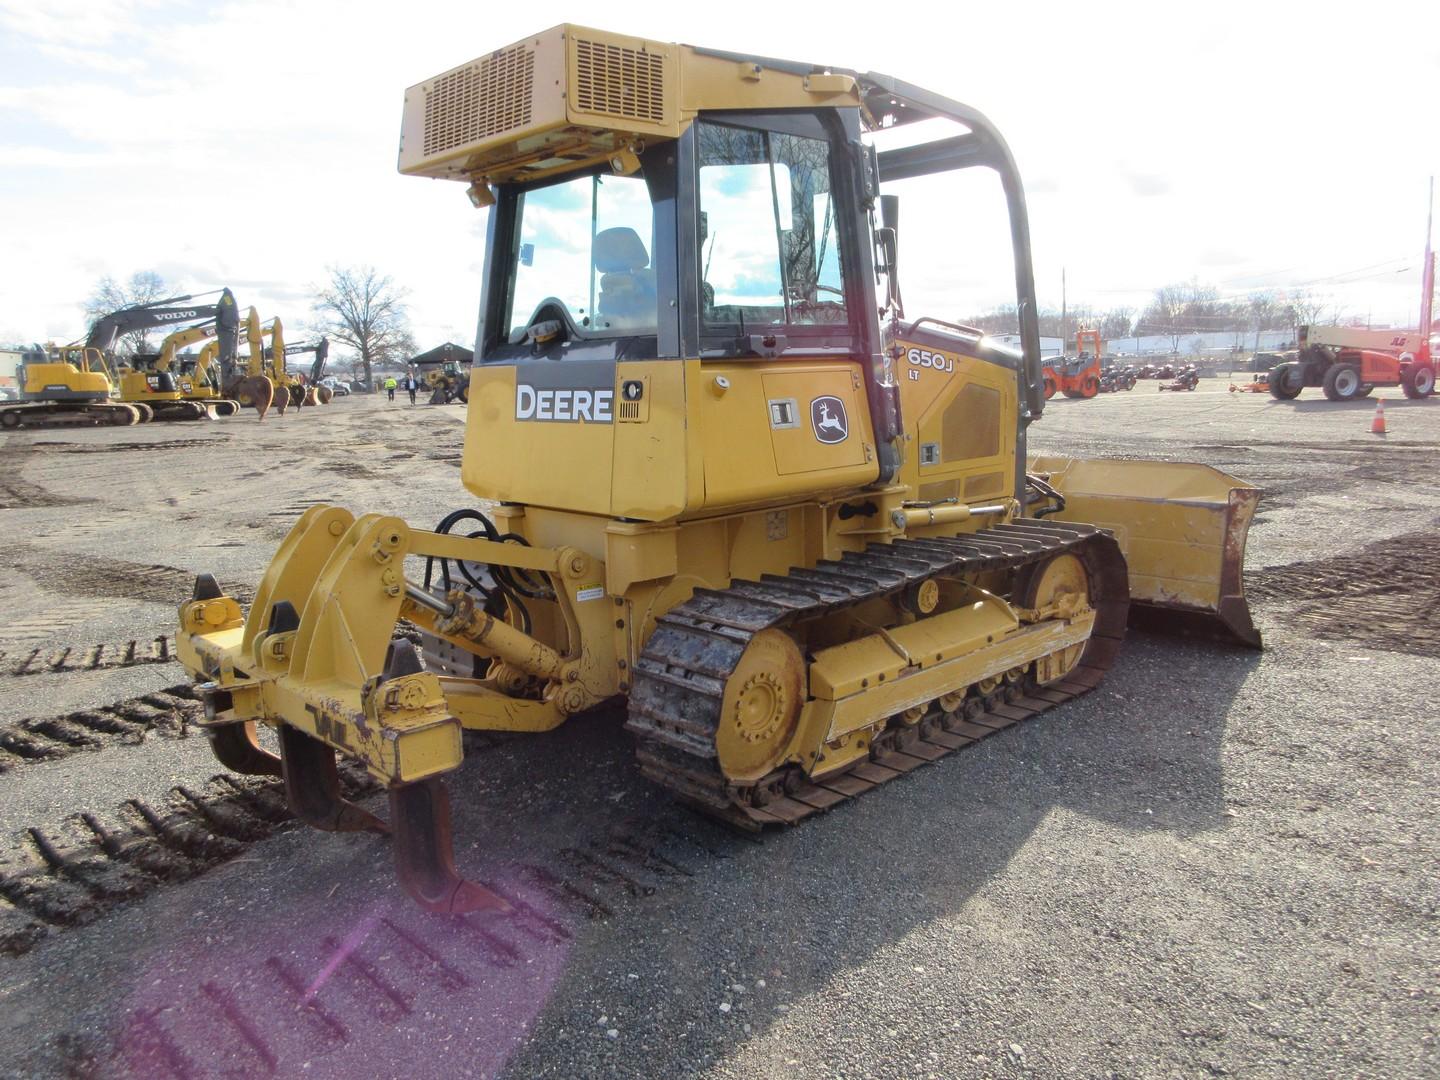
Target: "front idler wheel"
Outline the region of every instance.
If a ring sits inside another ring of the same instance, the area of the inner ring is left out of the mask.
[[[742,784],[759,780],[781,765],[793,737],[806,696],[806,669],[804,657],[794,639],[780,629],[763,629],[751,640],[725,685],[720,721],[715,737],[716,751],[722,773],[730,782]]]
[[[1091,593],[1090,576],[1085,564],[1077,555],[1066,552],[1054,556],[1031,568],[1017,584],[1014,594],[1014,604],[1023,609],[1050,613],[1042,617],[1068,618],[1090,606]],[[1036,665],[1036,681],[1042,685],[1060,680],[1072,671],[1084,654],[1084,646],[1079,644],[1041,658]],[[1024,679],[1022,671],[1017,679],[1011,679],[1012,685]],[[986,692],[982,683],[981,692]]]

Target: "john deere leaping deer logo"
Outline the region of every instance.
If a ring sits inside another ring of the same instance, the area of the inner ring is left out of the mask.
[[[848,436],[848,420],[843,402],[836,396],[821,396],[812,400],[811,405],[812,426],[815,436],[821,443],[832,444],[844,441]]]

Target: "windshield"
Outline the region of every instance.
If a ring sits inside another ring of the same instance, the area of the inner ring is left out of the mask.
[[[547,298],[561,302],[582,332],[656,333],[657,322],[656,284],[653,263],[653,211],[647,184],[639,177],[594,174],[523,192],[519,197],[517,239],[507,324],[511,338],[525,330],[533,313]]]
[[[832,324],[847,322],[836,209],[831,194],[828,143],[824,140],[704,122],[698,125],[703,320],[707,325]]]

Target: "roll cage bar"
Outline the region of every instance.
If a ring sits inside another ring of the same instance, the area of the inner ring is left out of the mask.
[[[1023,410],[1030,420],[1039,416],[1044,409],[1038,321],[1027,207],[1022,183],[1012,152],[996,127],[979,110],[888,75],[696,47],[698,53],[805,76],[824,73],[848,75],[857,79],[868,129],[882,130],[934,118],[951,120],[970,129],[966,134],[878,153],[880,181],[905,179],[979,166],[990,167],[999,175],[1007,202],[1015,273],[1017,306],[1022,354]]]

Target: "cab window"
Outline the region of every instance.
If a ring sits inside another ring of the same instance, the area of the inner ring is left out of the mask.
[[[576,326],[585,334],[655,334],[657,322],[657,292],[653,261],[653,208],[646,182],[638,176],[619,176],[596,173],[525,191],[518,199],[509,309],[505,322],[511,336],[523,334],[533,312],[542,302],[552,299],[562,302]]]
[[[848,323],[838,230],[838,214],[832,196],[829,144],[823,140],[780,132],[747,129],[713,122],[696,124],[699,176],[701,311],[705,329],[760,330],[770,325],[811,326]]]

